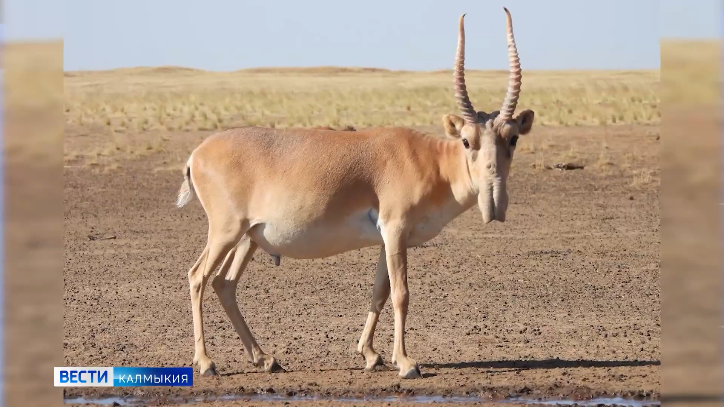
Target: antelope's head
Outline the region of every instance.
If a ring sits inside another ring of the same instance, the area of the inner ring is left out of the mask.
[[[447,136],[460,140],[463,144],[473,185],[478,195],[478,205],[485,223],[495,220],[505,222],[508,203],[506,184],[514,153],[519,136],[529,133],[534,122],[534,112],[526,109],[513,117],[520,92],[522,76],[518,54],[513,34],[512,21],[509,11],[505,8],[507,19],[507,36],[510,71],[507,93],[500,110],[489,113],[475,110],[470,102],[466,89],[464,73],[465,36],[464,31],[464,13],[459,20],[459,35],[454,72],[455,98],[462,117],[455,115],[444,115],[443,122]]]

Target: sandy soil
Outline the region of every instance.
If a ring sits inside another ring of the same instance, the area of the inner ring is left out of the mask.
[[[432,241],[409,252],[411,301],[406,340],[409,354],[421,364],[422,380],[400,380],[394,370],[365,373],[363,359],[354,351],[366,317],[378,248],[370,248],[316,261],[284,259],[278,268],[265,253],[258,251],[241,280],[237,294],[240,308],[261,346],[277,357],[287,373],[267,374],[248,363],[240,341],[211,289],[206,290],[204,311],[207,346],[221,376],[217,378],[195,377],[193,388],[66,389],[65,397],[113,395],[188,396],[273,392],[279,394],[335,396],[392,395],[461,395],[551,397],[586,397],[614,395],[658,398],[660,393],[660,304],[658,127],[626,126],[565,129],[538,127],[518,145],[532,144],[517,153],[509,183],[510,203],[507,223],[484,225],[477,207],[465,213]],[[180,133],[171,135],[162,152],[119,163],[117,171],[68,164],[65,171],[64,357],[67,366],[191,366],[193,354],[192,322],[186,273],[204,247],[207,227],[204,213],[197,201],[180,210],[173,206],[182,175],[171,163],[182,162],[206,133]],[[388,301],[375,336],[376,348],[389,363],[393,337],[391,305]],[[66,149],[99,143],[100,135],[75,135],[67,129]],[[584,162],[583,170],[561,171],[536,167],[542,162]]]

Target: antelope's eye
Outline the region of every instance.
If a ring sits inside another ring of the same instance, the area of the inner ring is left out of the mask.
[[[467,139],[464,139],[462,140],[465,147],[467,150],[469,147],[469,143]]]
[[[511,136],[510,143],[512,146],[516,146],[517,141],[519,136],[516,135],[512,137]]]

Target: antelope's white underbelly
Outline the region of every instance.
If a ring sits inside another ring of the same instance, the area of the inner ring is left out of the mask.
[[[307,221],[291,218],[280,218],[260,220],[255,221],[248,234],[262,249],[271,255],[301,259],[321,258],[367,247],[384,245],[383,235],[385,226],[376,209],[370,208],[356,212],[337,222],[320,219]],[[437,236],[450,219],[443,212],[419,219],[410,229],[406,238],[408,247],[421,245]]]
[[[322,219],[307,221],[301,221],[293,218],[263,219],[254,222],[252,227],[248,233],[261,249],[272,255],[302,259],[307,259],[328,257],[348,251],[384,244],[378,223],[376,210],[368,209],[353,213],[340,221],[335,222]]]

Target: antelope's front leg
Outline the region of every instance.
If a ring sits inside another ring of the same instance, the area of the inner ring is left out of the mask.
[[[370,308],[365,326],[360,338],[357,349],[358,353],[364,356],[366,363],[365,370],[369,371],[384,364],[382,357],[373,349],[373,340],[377,323],[380,315],[390,294],[390,283],[386,261],[386,254],[384,246],[381,249],[376,269],[375,281],[373,287]]]
[[[409,301],[409,293],[407,281],[407,249],[405,239],[399,234],[395,235],[389,235],[385,240],[388,271],[391,288],[391,293],[394,310],[394,326],[395,324],[393,355],[392,360],[400,369],[399,376],[406,378],[418,378],[422,376],[416,361],[409,357],[406,352],[404,337],[405,331],[405,325]]]

